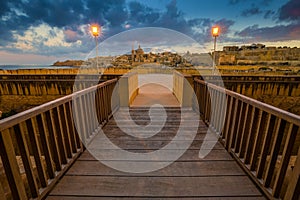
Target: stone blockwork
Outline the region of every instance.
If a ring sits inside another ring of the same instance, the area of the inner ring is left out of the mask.
[[[121,76],[117,74],[106,74],[101,76],[97,74],[89,73],[91,74],[82,74],[78,75],[72,70],[66,69],[68,70],[42,70],[15,70],[15,74],[12,70],[4,70],[7,72],[0,75],[0,110],[3,114],[2,117],[6,117],[11,115],[45,103],[72,93],[73,91],[77,91],[97,84],[100,82]],[[57,75],[51,72],[59,72]],[[36,74],[36,72],[40,71],[40,74]]]
[[[278,95],[280,96],[266,95],[260,95],[256,98],[260,101],[269,104],[287,111],[295,114],[300,115],[300,97],[298,96],[292,97],[294,96],[286,96]]]
[[[65,96],[63,95],[52,95],[36,96],[16,95],[1,95],[0,98],[0,109],[4,114],[10,112],[17,113],[31,108],[42,104],[56,99]]]
[[[251,44],[253,45],[237,47],[239,46],[225,46],[222,51],[218,51],[216,54],[219,65],[261,65],[268,66],[266,65],[277,66],[275,65],[284,66],[300,66],[300,48],[294,47],[295,48],[285,47],[267,47],[262,44]]]

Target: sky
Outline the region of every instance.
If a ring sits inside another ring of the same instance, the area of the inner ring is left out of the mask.
[[[211,26],[218,25],[222,29],[217,41],[217,49],[221,50],[224,45],[245,45],[255,43],[262,43],[268,46],[281,46],[300,47],[300,0],[171,0],[42,0],[0,0],[0,64],[51,64],[57,60],[76,59],[85,59],[90,55],[95,46],[95,41],[90,32],[90,26],[95,23],[101,25],[101,35],[98,39],[99,44],[106,43],[106,49],[111,44],[111,48],[125,44],[112,42],[111,37],[115,38],[124,36],[124,32],[130,35],[135,29],[153,27],[171,30],[181,33],[191,38],[207,51],[211,51],[213,47],[213,39],[211,35]],[[135,47],[139,44],[143,45],[147,39],[160,36],[150,29],[145,29],[148,33],[143,37],[138,37],[134,43]],[[127,43],[122,49],[131,50],[131,45]],[[107,51],[100,49],[100,54]],[[179,37],[177,43],[181,42]],[[163,37],[158,39],[165,40]],[[167,33],[172,34],[172,31]]]

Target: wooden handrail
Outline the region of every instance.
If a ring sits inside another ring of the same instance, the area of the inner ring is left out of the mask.
[[[0,120],[0,131],[4,130],[17,124],[21,121],[24,121],[30,118],[46,111],[54,108],[58,106],[67,102],[71,101],[74,96],[83,95],[90,92],[95,90],[98,87],[102,87],[110,84],[114,82],[118,79],[112,79],[94,86],[75,92],[71,94],[52,101],[46,103],[41,105],[25,111],[9,117],[2,120]]]
[[[291,197],[295,199],[299,198],[299,189],[300,179],[299,174],[300,130],[300,116],[288,112],[237,93],[196,78],[194,80],[194,89],[198,102],[194,101],[193,108],[200,112],[202,119],[214,130],[220,135],[220,139],[226,148],[253,180],[261,189],[269,199],[278,198],[290,199]],[[224,110],[224,126],[222,126],[222,113]],[[226,98],[222,99],[223,94]]]
[[[194,79],[195,82],[200,84],[207,85],[207,87],[209,87],[215,90],[222,92],[225,90],[227,95],[234,97],[246,103],[250,103],[254,106],[279,117],[285,118],[286,120],[296,124],[300,126],[300,116],[281,109],[273,106],[254,99],[238,93],[220,87],[211,83],[208,83],[202,80],[195,78],[197,79]]]
[[[55,184],[82,152],[84,148],[84,142],[94,135],[100,126],[107,121],[115,108],[111,108],[112,94],[117,83],[117,79],[113,79],[61,98],[55,100],[7,118],[0,121],[0,154],[5,173],[5,177],[0,178],[5,181],[0,183],[0,199],[26,199],[33,198],[42,199],[52,189]],[[97,107],[90,107],[91,103]]]

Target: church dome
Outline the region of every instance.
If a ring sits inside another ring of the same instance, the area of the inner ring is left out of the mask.
[[[137,54],[144,54],[144,52],[142,48],[141,48],[139,44],[139,47],[136,51]]]

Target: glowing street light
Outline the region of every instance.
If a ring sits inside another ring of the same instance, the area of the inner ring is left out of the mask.
[[[215,74],[216,62],[216,42],[218,35],[219,37],[220,32],[220,28],[218,26],[214,26],[213,28],[212,26],[212,35],[214,38],[214,45],[213,60],[213,74]]]
[[[218,26],[216,26],[212,28],[212,34],[214,37],[218,37],[220,32],[220,30]]]
[[[98,70],[98,42],[97,38],[100,34],[100,26],[96,24],[92,25],[91,26],[91,32],[95,39],[96,43],[96,64]]]
[[[96,25],[94,25],[90,28],[92,29],[92,33],[94,37],[98,37],[99,35],[99,27]]]

